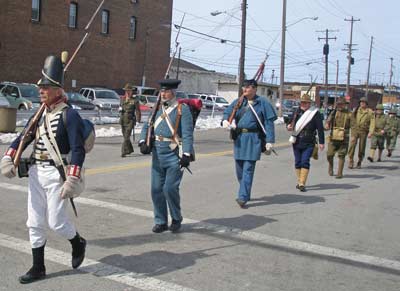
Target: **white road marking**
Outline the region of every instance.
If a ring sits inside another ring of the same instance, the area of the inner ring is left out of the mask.
[[[78,270],[87,273],[89,273],[97,277],[114,281],[125,285],[143,290],[150,290],[165,291],[169,290],[176,291],[194,291],[194,289],[187,288],[182,286],[157,279],[152,277],[148,277],[142,274],[131,272],[121,268],[110,265],[91,259],[85,258],[84,262]],[[2,246],[22,253],[31,254],[31,247],[29,242],[0,233],[0,246]],[[46,260],[69,267],[71,267],[71,254],[48,247],[46,247]]]
[[[286,239],[250,231],[245,231],[224,226],[207,223],[191,219],[184,218],[184,223],[189,224],[193,224],[193,228],[209,230],[213,232],[234,236],[256,242],[263,245],[281,248],[293,251],[313,254],[349,261],[355,263],[368,265],[374,267],[382,268],[400,272],[400,261],[397,261],[358,253],[299,241]],[[151,211],[92,199],[80,197],[75,201],[81,204],[109,209],[125,213],[149,218],[153,218],[153,212]],[[8,189],[22,191],[26,192],[28,188],[5,183],[0,183],[0,187]]]

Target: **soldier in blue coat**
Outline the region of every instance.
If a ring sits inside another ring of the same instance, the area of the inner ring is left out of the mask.
[[[236,201],[240,207],[244,207],[251,197],[251,190],[255,168],[256,161],[260,159],[261,152],[265,150],[270,153],[272,149],[272,145],[275,141],[275,135],[274,122],[277,118],[276,114],[272,106],[266,99],[256,95],[257,87],[257,83],[255,79],[245,80],[243,84],[243,91],[244,99],[242,105],[236,112],[233,124],[229,124],[228,120],[235,106],[239,99],[231,103],[224,112],[222,124],[224,128],[234,127],[234,131],[237,136],[234,140],[234,154],[237,178],[240,185]],[[261,126],[260,121],[266,132],[266,136]],[[256,117],[252,109],[257,113]]]
[[[169,230],[173,232],[178,232],[181,226],[182,219],[179,188],[183,174],[183,170],[189,166],[193,152],[193,122],[191,113],[187,105],[177,103],[175,91],[181,80],[167,79],[159,82],[161,86],[161,100],[160,105],[156,110],[154,122],[154,138],[152,149],[145,142],[149,124],[147,122],[143,127],[139,144],[141,153],[146,154],[152,152],[151,192],[154,210],[154,216],[155,224],[152,230],[155,233],[160,233]],[[168,207],[172,220],[171,224],[168,228]]]
[[[26,224],[29,230],[29,236],[32,249],[33,265],[26,274],[19,277],[19,283],[26,284],[45,278],[46,272],[44,257],[47,236],[46,232],[47,226],[61,236],[69,240],[72,246],[72,265],[74,269],[79,267],[85,258],[86,240],[79,235],[73,222],[69,217],[67,211],[68,198],[74,197],[82,191],[81,182],[81,170],[85,157],[85,153],[83,133],[83,122],[78,112],[67,106],[63,89],[63,67],[61,58],[51,55],[46,58],[42,72],[42,77],[38,83],[41,102],[47,105],[40,120],[39,125],[28,139],[24,145],[24,149],[33,142],[33,151],[30,159],[28,195],[28,218]],[[0,163],[1,174],[9,178],[16,176],[14,164],[15,155],[22,138],[22,133],[14,140],[2,159]],[[67,167],[67,171],[57,166],[57,162],[52,154],[55,148],[55,142]],[[66,111],[66,125],[63,119],[63,111]],[[49,136],[54,136],[54,143],[49,142]],[[65,175],[65,181],[61,178]]]

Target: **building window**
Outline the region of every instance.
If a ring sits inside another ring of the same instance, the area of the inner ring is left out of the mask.
[[[129,39],[134,40],[136,37],[136,17],[132,16],[130,20],[130,26],[129,35]]]
[[[106,34],[110,33],[109,32],[109,14],[110,14],[108,10],[103,10],[102,13],[102,22],[101,33]]]
[[[72,2],[70,3],[69,12],[69,22],[68,24],[69,28],[77,28],[77,22],[78,4],[76,2]]]
[[[41,2],[41,0],[32,0],[32,7],[31,20],[37,22],[41,21],[40,20]]]

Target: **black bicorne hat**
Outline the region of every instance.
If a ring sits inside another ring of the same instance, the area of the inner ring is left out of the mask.
[[[174,89],[178,88],[178,87],[181,82],[181,80],[175,79],[164,79],[157,82],[160,84],[160,88],[165,90]]]
[[[258,85],[256,80],[254,79],[250,79],[248,80],[244,80],[243,83],[243,87],[252,86],[257,87]]]
[[[37,85],[40,86],[48,86],[63,87],[64,79],[63,65],[60,57],[57,57],[53,55],[49,55],[45,60],[44,65],[42,71],[42,78],[38,81]]]

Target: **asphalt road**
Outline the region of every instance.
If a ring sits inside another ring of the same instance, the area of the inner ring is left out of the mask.
[[[185,173],[181,188],[182,207],[185,220],[182,233],[152,234],[152,206],[150,194],[150,157],[140,155],[135,144],[135,153],[124,159],[120,158],[120,138],[99,138],[94,149],[86,158],[87,191],[76,201],[80,217],[75,220],[80,233],[88,240],[87,259],[78,271],[70,269],[70,243],[50,232],[46,250],[47,279],[27,286],[20,285],[16,278],[30,268],[31,260],[26,223],[27,179],[0,179],[0,223],[0,290],[288,290],[292,291],[305,290],[400,290],[400,237],[398,222],[400,214],[399,179],[400,156],[395,152],[394,157],[379,163],[365,163],[360,170],[345,170],[345,178],[338,180],[327,175],[326,152],[321,153],[319,160],[313,161],[307,192],[302,193],[295,189],[292,151],[287,142],[288,135],[282,126],[277,126],[277,155],[265,156],[257,164],[251,201],[246,209],[240,209],[234,201],[238,186],[235,177],[231,143],[225,130],[221,129],[196,132],[195,145],[198,160],[191,165],[192,175]],[[1,145],[0,149],[3,153],[7,146]]]

